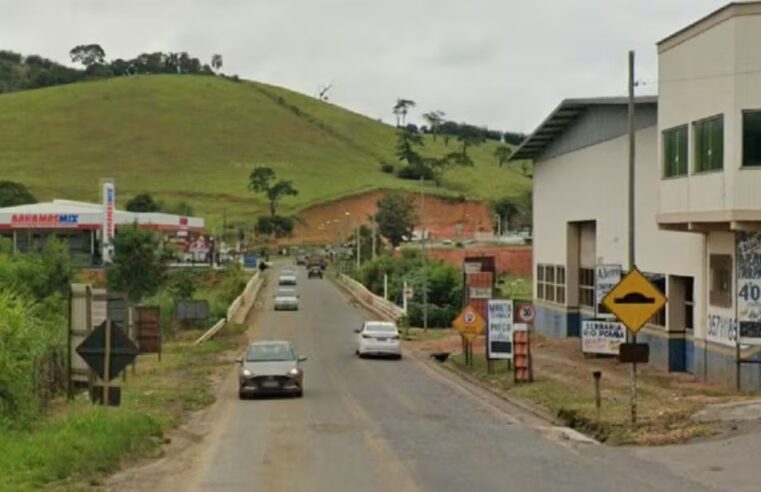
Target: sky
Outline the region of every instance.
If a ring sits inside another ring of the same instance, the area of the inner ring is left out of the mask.
[[[129,58],[146,51],[186,51],[208,63],[213,53],[223,54],[223,72],[290,88],[313,96],[321,85],[334,84],[328,95],[334,103],[388,123],[393,122],[392,107],[397,98],[411,99],[418,104],[407,119],[421,123],[420,114],[437,109],[445,112],[448,119],[510,131],[531,132],[563,98],[625,95],[627,52],[635,49],[638,94],[655,94],[657,77],[656,42],[727,3],[717,0],[0,0],[0,48],[46,57],[69,64],[68,50],[78,44],[99,43],[109,58]]]

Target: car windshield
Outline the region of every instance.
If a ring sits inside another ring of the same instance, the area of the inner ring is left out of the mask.
[[[246,355],[246,361],[250,362],[269,361],[286,361],[295,360],[296,357],[290,345],[280,343],[275,344],[258,344],[249,346]]]
[[[394,325],[388,324],[374,323],[370,323],[365,326],[365,331],[379,332],[386,333],[396,333],[397,329]]]

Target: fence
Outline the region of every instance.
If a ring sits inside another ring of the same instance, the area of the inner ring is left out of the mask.
[[[399,322],[405,315],[403,309],[395,304],[371,292],[363,285],[357,281],[343,274],[339,274],[337,278],[338,284],[348,292],[353,297],[368,309],[380,315],[384,318],[390,321]]]
[[[263,281],[261,274],[258,271],[249,281],[241,294],[232,302],[227,311],[226,318],[221,319],[195,341],[196,345],[203,343],[216,335],[228,323],[243,323],[250,309],[257,297]]]

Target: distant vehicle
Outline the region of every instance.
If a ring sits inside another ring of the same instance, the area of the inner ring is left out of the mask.
[[[402,358],[401,346],[399,332],[397,327],[393,322],[375,321],[368,321],[363,324],[361,329],[354,330],[357,335],[357,345],[356,354],[361,358],[368,355],[385,356],[391,356],[398,359]]]
[[[278,285],[283,286],[293,286],[297,285],[297,277],[296,273],[292,272],[282,271],[278,279]]]
[[[441,244],[447,246],[451,246],[454,244],[452,240],[450,239],[446,239],[442,240]]]
[[[299,255],[296,259],[296,264],[300,266],[306,266],[307,264],[307,257],[304,255]]]
[[[308,274],[308,278],[318,278],[322,279],[323,277],[323,270],[321,267],[317,266],[311,266],[313,267],[309,267]]]
[[[279,311],[295,311],[299,309],[299,297],[294,289],[283,289],[279,289],[274,299],[274,310]]]
[[[286,341],[251,342],[243,356],[236,361],[241,365],[239,375],[239,398],[244,400],[247,396],[264,395],[287,394],[299,397],[303,397],[303,372],[299,363],[306,361],[306,357],[298,356],[295,349],[291,343]]]

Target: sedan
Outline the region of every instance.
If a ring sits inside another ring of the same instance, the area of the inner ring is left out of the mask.
[[[282,394],[303,397],[303,371],[299,363],[306,361],[306,357],[298,356],[292,344],[286,341],[251,342],[246,351],[245,356],[236,360],[241,365],[239,375],[239,396],[242,400],[248,396],[263,395],[275,395]]]
[[[278,285],[285,286],[292,286],[297,285],[297,277],[295,273],[289,272],[284,272],[280,274],[278,281]]]
[[[278,311],[283,310],[291,310],[295,311],[299,309],[299,296],[296,294],[294,289],[279,289],[274,299],[274,310]]]
[[[356,353],[359,357],[363,357],[367,355],[390,356],[398,359],[402,358],[401,346],[399,332],[397,327],[393,322],[375,321],[368,321],[363,324],[362,328],[354,331],[357,333],[357,346]]]

